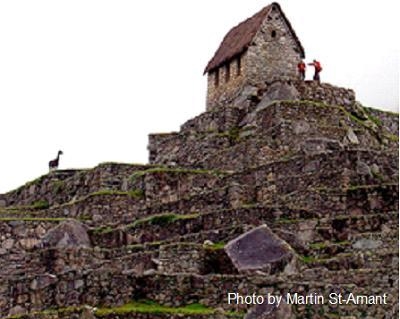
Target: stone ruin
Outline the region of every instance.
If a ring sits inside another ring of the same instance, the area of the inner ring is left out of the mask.
[[[244,81],[237,90],[227,97],[209,92],[207,111],[183,124],[179,132],[149,135],[150,164],[143,165],[104,163],[88,170],[60,170],[52,172],[0,196],[0,318],[137,318],[141,319],[206,318],[398,318],[398,115],[364,107],[356,101],[354,91],[325,84],[297,81],[290,72],[271,82],[266,83]],[[227,304],[227,293],[284,295],[290,291],[305,294],[317,292],[326,296],[331,292],[354,293],[364,295],[388,294],[388,304],[377,305],[285,304],[278,307],[267,305]],[[273,15],[281,27],[290,28],[276,3]],[[289,28],[290,44],[302,55],[302,47]],[[251,65],[251,61],[243,58],[240,66]],[[269,12],[271,5],[251,21]],[[213,63],[208,76],[216,76]]]

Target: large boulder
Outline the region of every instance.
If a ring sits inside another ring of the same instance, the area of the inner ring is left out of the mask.
[[[234,265],[239,272],[259,271],[270,274],[288,270],[288,271],[292,272],[296,262],[294,251],[286,242],[273,233],[268,226],[264,224],[247,232],[232,240],[226,245],[224,249]]]
[[[73,247],[91,247],[90,239],[88,235],[86,226],[79,222],[75,220],[68,220],[63,222],[57,226],[49,230],[42,239],[40,245],[42,247],[60,248]]]

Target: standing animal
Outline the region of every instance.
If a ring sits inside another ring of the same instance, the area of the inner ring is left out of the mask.
[[[56,158],[50,161],[49,162],[49,170],[50,172],[57,169],[59,164],[60,155],[61,155],[64,153],[60,150],[59,150]]]

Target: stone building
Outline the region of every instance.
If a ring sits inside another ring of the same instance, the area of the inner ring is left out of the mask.
[[[300,60],[305,57],[305,52],[289,21],[281,9],[280,5],[274,2],[230,30],[225,37],[212,58],[207,65],[204,72],[208,74],[207,111],[214,109],[221,105],[232,102],[239,93],[249,85],[258,87],[262,89],[276,81],[289,81],[297,78],[297,65]]]

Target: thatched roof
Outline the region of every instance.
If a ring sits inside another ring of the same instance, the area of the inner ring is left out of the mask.
[[[265,19],[273,7],[277,8],[288,26],[291,33],[298,46],[302,58],[306,57],[305,56],[304,50],[290,23],[282,11],[279,4],[274,2],[264,8],[253,16],[242,22],[228,32],[214,56],[209,62],[205,68],[204,73],[209,72],[242,53],[247,49]]]

